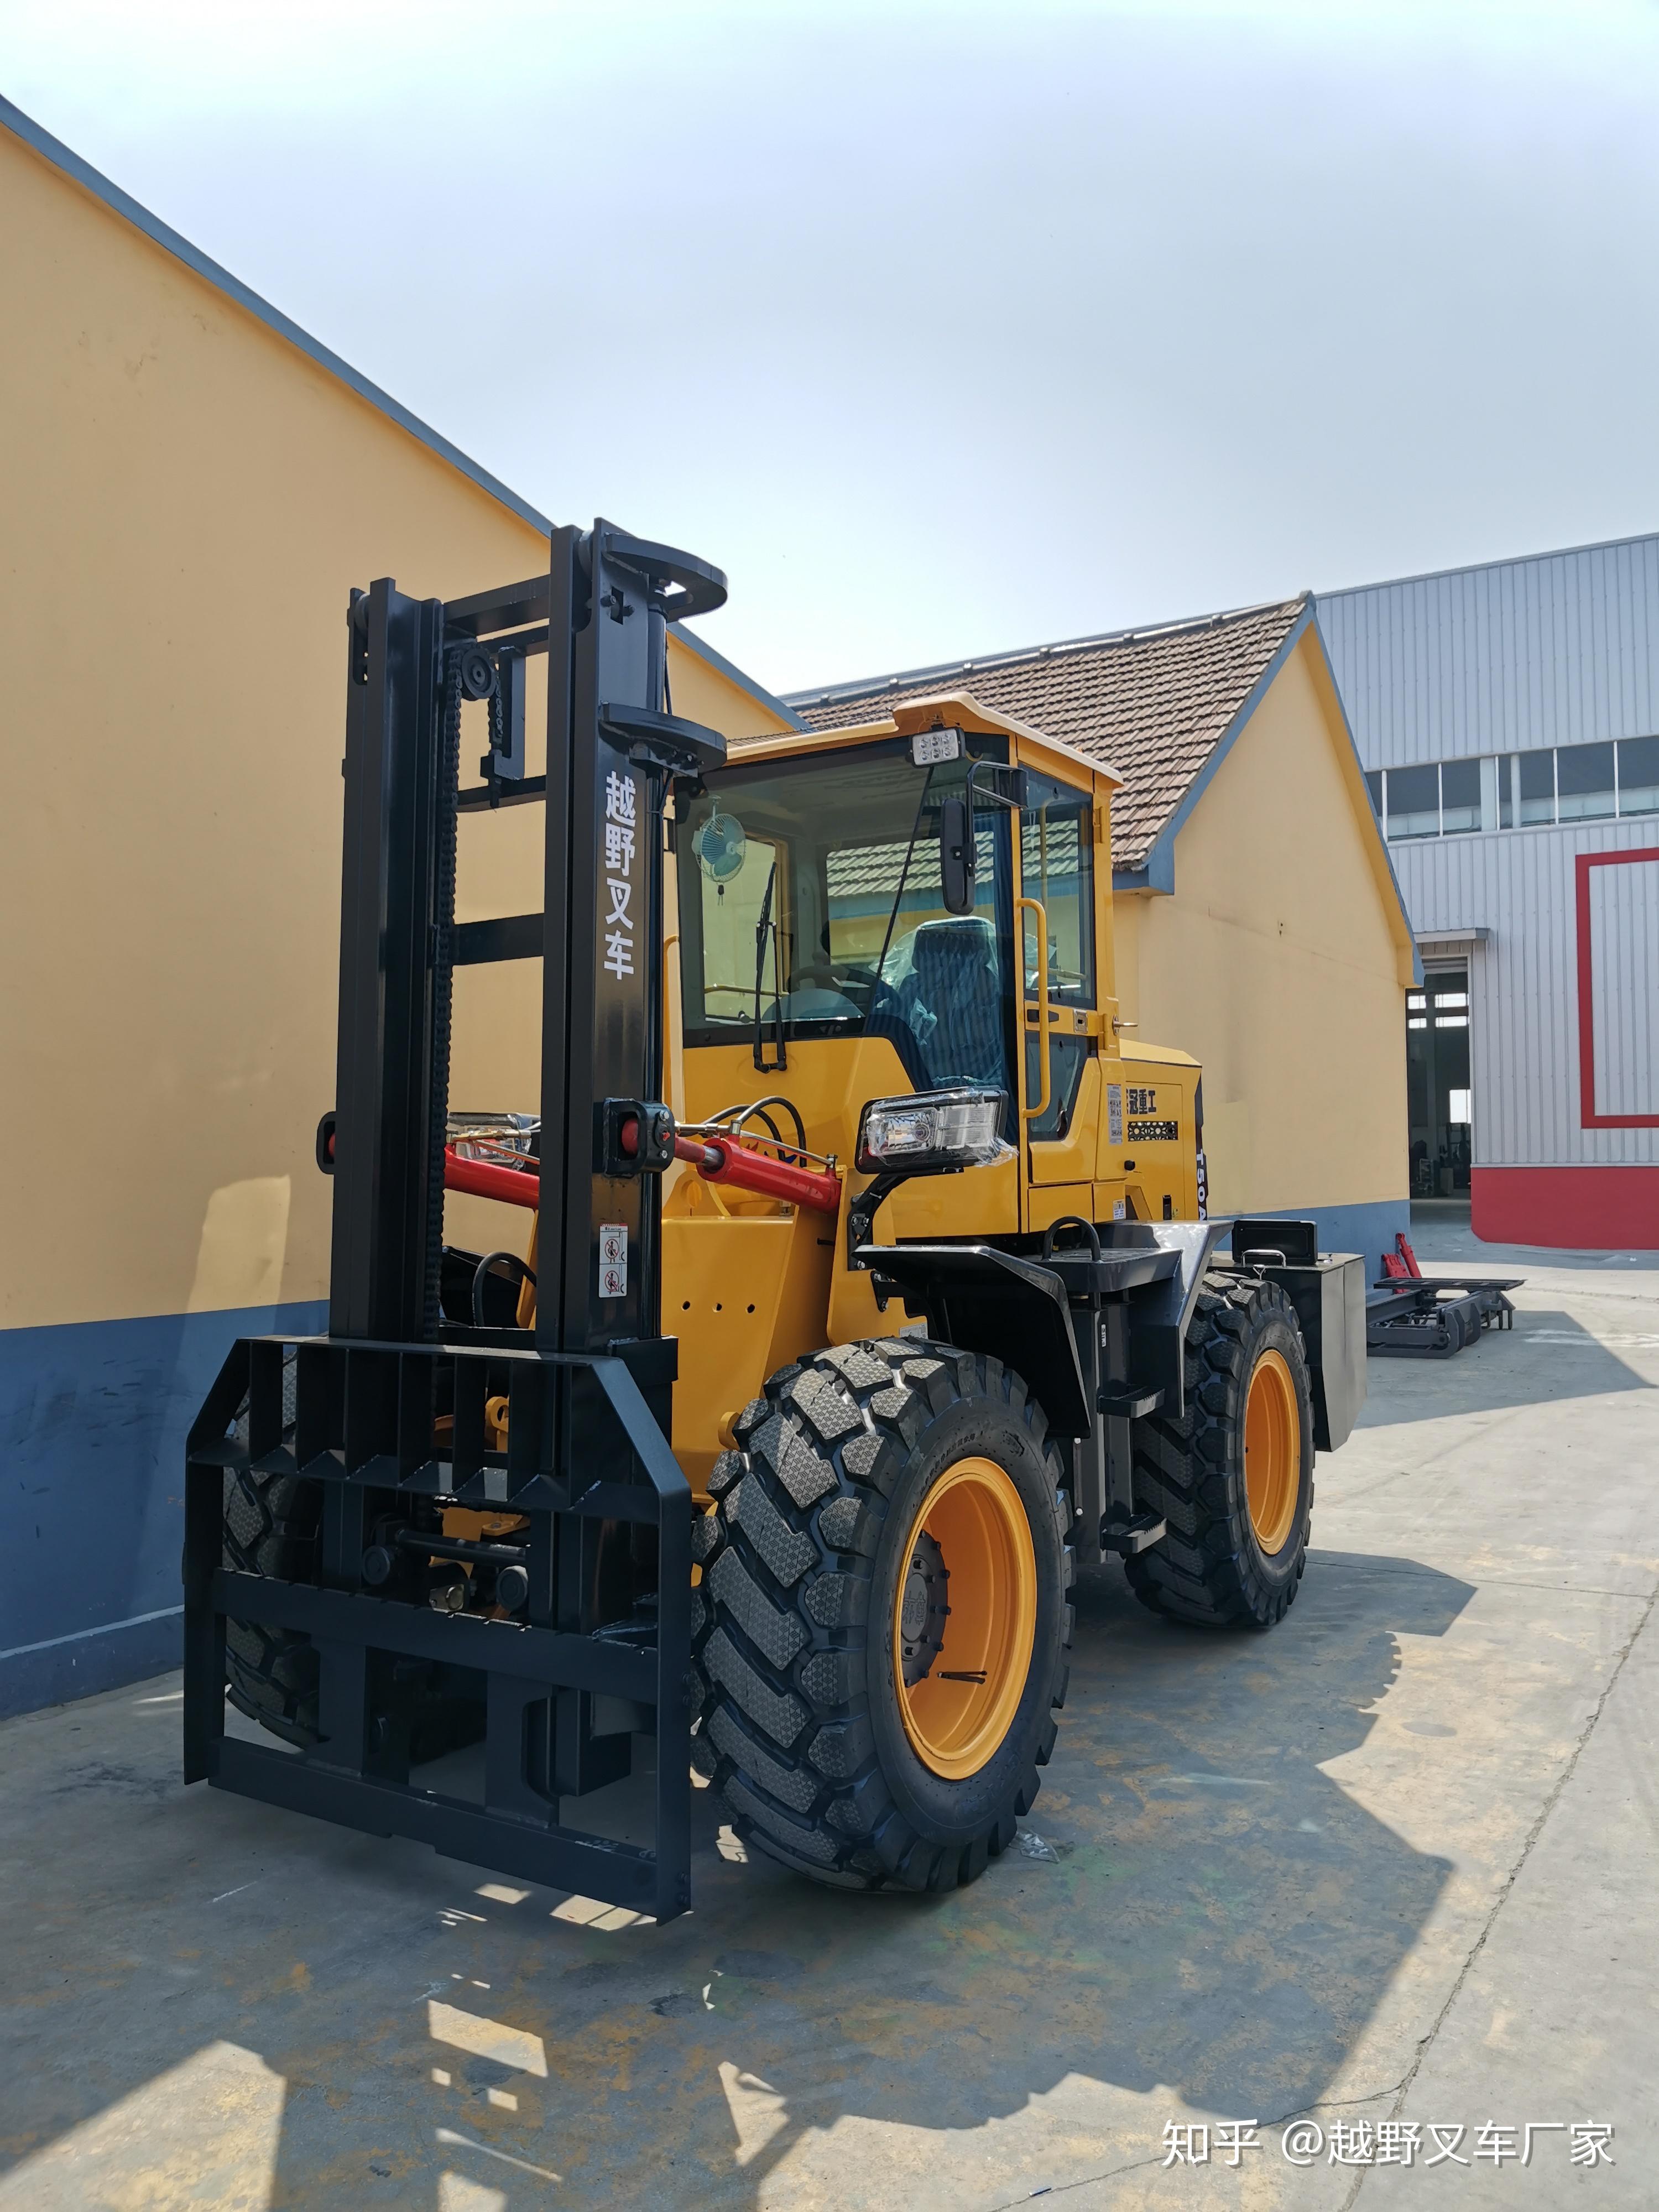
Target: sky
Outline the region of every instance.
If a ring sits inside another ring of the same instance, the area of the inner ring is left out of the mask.
[[[1653,0],[1125,4],[917,0],[637,0],[617,5],[224,0],[0,0],[0,91],[556,520],[611,520],[717,562],[732,595],[702,634],[769,687],[782,691],[1289,595],[1659,528],[1659,10]]]

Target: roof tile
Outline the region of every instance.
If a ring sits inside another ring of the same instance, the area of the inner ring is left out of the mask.
[[[789,700],[812,729],[833,729],[882,718],[896,702],[942,691],[967,690],[987,708],[1020,720],[1111,767],[1125,779],[1113,802],[1113,859],[1118,869],[1140,868],[1188,788],[1306,608],[1306,596],[1219,615],[1204,621],[1067,643],[812,694],[796,694]]]

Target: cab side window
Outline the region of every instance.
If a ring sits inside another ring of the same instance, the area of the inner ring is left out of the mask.
[[[1029,804],[1020,817],[1022,895],[1039,900],[1048,912],[1048,988],[1051,998],[1077,1007],[1096,1004],[1092,811],[1092,796],[1032,774],[1028,783]],[[1027,995],[1036,994],[1035,933],[1027,926],[1025,949]]]
[[[1032,773],[1028,779],[1028,804],[1020,818],[1022,896],[1041,902],[1048,916],[1048,993],[1055,1007],[1091,1008],[1097,1002],[1094,927],[1094,860],[1092,795]],[[1038,1140],[1066,1136],[1091,1044],[1088,1038],[1058,1029],[1050,1040],[1051,1101],[1046,1112],[1028,1124],[1029,1135]],[[1029,1003],[1038,996],[1036,932],[1029,915],[1021,915],[1024,994]],[[1028,1097],[1037,1097],[1042,1083],[1036,1035],[1028,1031],[1026,1040]]]

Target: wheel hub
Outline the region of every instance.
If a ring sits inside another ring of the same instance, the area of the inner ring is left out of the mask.
[[[949,1576],[939,1543],[925,1529],[917,1531],[902,1591],[900,1618],[900,1632],[902,1680],[908,1688],[927,1677],[942,1648],[950,1607],[947,1601]]]
[[[921,1762],[946,1781],[965,1780],[994,1759],[1018,1711],[1033,1661],[1037,1614],[1037,1567],[1031,1529],[1019,1491],[1004,1467],[975,1455],[956,1462],[938,1476],[922,1499],[903,1551],[890,1615],[895,1684],[907,1738]]]
[[[1265,1554],[1276,1554],[1288,1541],[1294,1524],[1300,1484],[1300,1421],[1294,1381],[1283,1355],[1272,1349],[1263,1351],[1251,1375],[1246,1398],[1243,1452],[1248,1508],[1255,1534]]]

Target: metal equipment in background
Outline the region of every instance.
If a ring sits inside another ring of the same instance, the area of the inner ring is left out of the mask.
[[[350,603],[337,1108],[319,1134],[319,1158],[335,1179],[328,1336],[238,1341],[189,1435],[185,1538],[185,1776],[370,1832],[419,1838],[447,1854],[671,1917],[688,1905],[690,1490],[667,1444],[676,1345],[659,1329],[661,1129],[662,823],[666,785],[724,758],[724,739],[666,709],[666,626],[726,599],[718,570],[601,523],[553,533],[549,574],[456,602],[413,601],[384,579]],[[443,1239],[453,970],[464,964],[541,957],[543,1044],[534,1334],[445,1312]],[[545,903],[541,913],[456,925],[456,813],[535,802],[545,809]],[[578,1832],[561,1818],[568,1803],[628,1771],[632,1741],[655,1733],[655,1837],[647,1844]],[[482,1714],[484,1779],[477,1802],[410,1784],[410,1764],[477,1734]],[[301,1755],[225,1736],[227,1637],[263,1720]],[[524,662],[548,656],[547,772],[526,775]],[[462,701],[486,702],[491,732],[481,782],[459,788]],[[436,1561],[494,1600],[480,1613],[445,1610]],[[320,1520],[306,1526],[301,1482],[320,1490]],[[242,1540],[246,1571],[222,1563]]]
[[[1366,1343],[1368,1351],[1398,1356],[1448,1358],[1474,1341],[1488,1328],[1511,1329],[1515,1307],[1506,1293],[1521,1286],[1525,1279],[1422,1275],[1409,1240],[1401,1233],[1396,1235],[1396,1253],[1383,1255],[1384,1274],[1366,1294]]]

